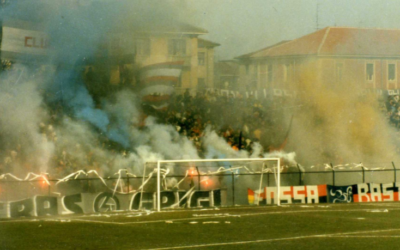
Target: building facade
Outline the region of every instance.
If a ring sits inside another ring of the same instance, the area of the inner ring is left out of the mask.
[[[134,66],[139,68],[151,65],[170,62],[183,62],[183,67],[179,82],[176,86],[177,89],[183,89],[208,88],[213,86],[214,62],[214,49],[218,44],[199,38],[199,36],[207,34],[206,30],[183,23],[175,22],[171,22],[168,24],[149,24],[145,29],[141,27],[129,28],[113,34],[108,38],[107,48],[109,55],[113,57],[127,58],[131,57],[133,64],[121,65],[115,65],[110,82],[115,83],[119,82],[118,76],[122,66],[130,68]]]
[[[197,67],[198,76],[197,83],[197,87],[199,90],[207,88],[215,88],[214,79],[215,65],[214,60],[214,48],[221,45],[204,39],[198,38]]]
[[[356,28],[342,27],[328,27],[291,41],[285,41],[258,51],[238,57],[240,64],[240,83],[242,87],[249,90],[274,88],[289,89],[303,77],[304,72],[314,72],[313,79],[320,83],[334,86],[340,83],[353,83],[365,89],[380,89],[387,90],[400,88],[399,70],[400,56],[400,30]]]
[[[144,25],[127,24],[109,33],[98,44],[94,44],[96,52],[91,58],[85,58],[86,74],[90,68],[98,72],[102,72],[110,85],[117,85],[122,83],[136,85],[137,78],[131,75],[139,73],[141,68],[156,64],[182,62],[182,69],[179,81],[175,86],[177,90],[202,87],[207,88],[213,87],[214,63],[214,49],[218,44],[198,38],[199,36],[207,34],[206,30],[185,23],[171,21],[160,23],[148,23]],[[1,59],[16,62],[36,63],[38,58],[46,63],[46,58],[57,56],[51,46],[53,38],[46,33],[46,28],[37,23],[15,20],[4,20],[0,28],[0,53]]]

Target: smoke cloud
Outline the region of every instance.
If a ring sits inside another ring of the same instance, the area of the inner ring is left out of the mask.
[[[327,163],[340,164],[351,162],[363,162],[367,163],[386,162],[391,162],[399,158],[394,154],[396,146],[393,135],[395,131],[389,125],[379,107],[377,97],[373,95],[361,95],[363,88],[354,81],[347,81],[330,85],[321,83],[318,73],[312,70],[316,62],[311,60],[301,71],[301,80],[295,86],[299,94],[298,101],[303,106],[294,112],[293,128],[291,132],[288,147],[297,153],[299,162],[309,165],[323,162]]]
[[[180,135],[173,126],[158,123],[156,118],[149,117],[142,123],[140,100],[130,89],[123,89],[95,101],[85,84],[84,75],[88,62],[99,58],[105,40],[113,29],[128,27],[145,29],[149,21],[154,28],[154,22],[159,22],[179,16],[179,8],[185,8],[184,2],[176,1],[165,1],[152,5],[147,1],[120,1],[111,3],[107,1],[44,1],[13,1],[4,11],[3,19],[14,18],[41,23],[51,39],[50,59],[43,64],[26,66],[12,65],[15,73],[10,75],[3,72],[0,76],[2,80],[0,99],[0,107],[2,114],[0,121],[1,141],[8,143],[3,147],[4,163],[13,167],[3,169],[7,172],[48,172],[57,176],[63,176],[83,168],[87,170],[94,169],[104,175],[114,174],[120,168],[132,169],[137,173],[141,173],[145,162],[161,159],[200,159],[197,149],[187,137]],[[207,157],[235,157],[248,156],[247,152],[237,152],[231,149],[225,141],[217,136],[215,132],[208,130],[205,134],[205,146],[208,150]],[[103,67],[110,67],[106,62],[100,61]]]
[[[46,171],[50,158],[54,150],[54,146],[40,131],[40,126],[41,122],[48,119],[48,115],[44,108],[42,97],[37,85],[26,77],[28,70],[22,66],[20,70],[8,75],[2,74],[0,76],[0,109],[2,114],[0,118],[0,134],[2,138],[2,151],[6,152],[3,162],[5,169],[13,170],[17,173],[28,171]],[[15,169],[9,169],[12,164]]]

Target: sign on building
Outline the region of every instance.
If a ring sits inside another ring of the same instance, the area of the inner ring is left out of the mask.
[[[25,29],[18,28],[12,27],[4,26],[2,27],[1,48],[1,59],[20,61],[28,58],[41,57],[47,56],[49,52],[49,47],[50,45],[48,36],[45,32]]]

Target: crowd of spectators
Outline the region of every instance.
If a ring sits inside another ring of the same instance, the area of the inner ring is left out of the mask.
[[[395,96],[388,96],[386,103],[386,108],[389,119],[391,124],[395,126],[396,128],[400,128],[400,104],[399,99],[400,99],[398,95],[393,95]]]
[[[275,147],[285,139],[281,136],[288,129],[282,125],[284,117],[281,109],[286,99],[283,97],[273,99],[265,98],[257,98],[251,95],[247,97],[240,95],[225,95],[209,90],[191,95],[188,90],[182,95],[177,95],[172,97],[167,107],[159,110],[156,109],[148,111],[154,116],[158,117],[161,123],[173,125],[180,134],[189,138],[197,148],[201,156],[204,150],[202,140],[204,133],[207,128],[214,131],[221,137],[235,150],[248,150],[251,154],[253,142],[258,142],[268,149],[269,146]],[[267,138],[264,135],[273,127],[275,131],[280,129],[281,131]]]
[[[147,116],[151,115],[157,118],[158,123],[172,125],[182,135],[191,140],[197,149],[200,156],[204,156],[204,149],[203,140],[205,129],[208,128],[226,140],[227,144],[235,150],[246,150],[251,153],[254,142],[279,144],[285,139],[280,135],[276,136],[276,141],[271,141],[272,136],[268,136],[269,141],[262,141],[269,128],[279,128],[283,118],[282,113],[279,107],[283,105],[284,99],[258,99],[252,96],[247,97],[239,96],[227,96],[211,91],[200,92],[194,95],[187,91],[183,94],[172,96],[169,100],[167,106],[161,109],[156,109],[143,105],[143,111]],[[38,124],[39,130],[42,140],[54,144],[54,149],[49,162],[54,175],[62,176],[81,169],[112,169],[113,160],[114,156],[128,154],[127,150],[110,141],[107,137],[99,135],[96,142],[92,142],[91,147],[77,143],[73,144],[66,142],[62,135],[57,132],[64,114],[62,107],[51,107],[48,119]],[[40,170],[31,163],[30,152],[20,144],[14,145],[6,144],[2,146],[1,155],[3,160],[0,164],[1,172],[15,172],[14,169],[20,168],[34,173]],[[107,151],[109,159],[101,159],[93,156],[93,144]],[[288,127],[282,127],[282,131],[286,131]]]
[[[279,147],[284,142],[288,127],[289,118],[285,109],[294,103],[290,97],[267,97],[257,98],[253,96],[243,96],[239,94],[222,94],[212,90],[193,93],[186,91],[182,94],[173,95],[161,109],[154,108],[151,103],[143,104],[142,110],[145,116],[153,116],[157,118],[158,123],[172,125],[180,135],[188,137],[198,150],[199,156],[205,156],[204,139],[205,132],[207,128],[217,133],[234,150],[245,150],[251,153],[255,142],[259,142],[266,151]],[[56,146],[49,162],[57,176],[63,176],[81,169],[102,169],[102,165],[113,166],[116,155],[127,155],[129,152],[104,136],[99,135],[95,143],[97,148],[101,148],[108,152],[108,159],[95,157],[91,148],[78,143],[67,147],[63,137],[56,132],[64,113],[61,107],[52,107],[50,111],[49,119],[39,124],[39,129],[44,141],[49,141]],[[16,165],[26,170],[34,172],[38,171],[29,161],[30,151],[25,150],[21,143],[13,145],[6,142],[1,146],[0,153],[1,160],[0,169],[1,173],[12,172]],[[400,96],[388,96],[381,104],[382,109],[387,115],[389,122],[394,126],[400,129]]]
[[[266,151],[278,148],[285,141],[285,136],[288,131],[288,117],[285,109],[294,104],[291,97],[283,97],[257,98],[251,95],[247,97],[239,94],[235,95],[224,95],[215,91],[210,90],[193,93],[186,91],[182,94],[172,96],[160,110],[149,105],[143,105],[144,116],[153,116],[157,118],[158,123],[171,125],[183,136],[187,137],[197,149],[200,156],[204,156],[205,152],[203,140],[207,128],[217,133],[233,150],[245,150],[252,154],[254,142],[260,143]],[[95,169],[100,170],[102,163],[111,168],[116,155],[127,155],[127,151],[100,134],[96,143],[97,147],[104,149],[113,156],[109,159],[100,159],[93,157],[93,153],[83,145],[77,144],[70,148],[56,146],[56,151],[51,162],[61,176],[67,174],[72,170],[87,169]],[[59,123],[63,112],[59,109],[52,109],[51,118],[47,124],[40,124],[41,132],[45,140],[49,140],[56,144],[64,145],[63,138],[58,138],[55,128]],[[388,96],[386,106],[390,123],[400,129],[400,96]],[[11,162],[17,158],[18,152],[22,148],[18,146],[16,150],[10,150],[6,161]],[[82,155],[83,150],[86,154]]]
[[[94,155],[86,146],[78,143],[71,143],[66,140],[69,140],[57,132],[57,127],[60,121],[58,120],[63,116],[51,110],[49,119],[38,124],[38,133],[39,137],[35,137],[31,135],[13,142],[2,140],[6,142],[1,145],[0,156],[2,160],[0,163],[0,174],[7,173],[12,173],[16,175],[22,175],[30,172],[39,173],[46,169],[55,176],[60,177],[67,175],[74,171],[82,169],[100,169],[100,163],[90,156]],[[32,145],[26,145],[27,141],[34,139],[38,140]],[[4,134],[0,133],[0,139],[8,138]],[[97,143],[100,148],[102,145],[99,139]]]
[[[177,94],[170,97],[163,109],[152,108],[150,103],[143,105],[142,110],[144,116],[153,116],[157,118],[158,123],[172,125],[182,135],[191,140],[197,149],[200,156],[204,156],[204,147],[203,140],[206,128],[216,132],[220,137],[225,139],[228,145],[235,150],[245,150],[251,153],[254,142],[260,142],[265,148],[278,146],[283,142],[286,129],[287,119],[281,109],[286,105],[288,97],[267,97],[245,96],[238,94],[225,94],[212,90],[199,91],[190,93],[187,89],[183,94]],[[79,143],[68,143],[64,137],[57,132],[63,117],[69,113],[63,108],[61,103],[57,108],[53,102],[49,110],[49,117],[37,125],[39,129],[38,133],[43,141],[48,142],[54,145],[54,149],[48,163],[61,176],[69,172],[82,169],[100,169],[102,164],[113,165],[113,155],[127,155],[129,149],[121,147],[100,133],[95,144],[97,148],[103,149],[108,152],[111,159],[98,159],[94,155],[91,148]],[[43,166],[33,163],[31,149],[24,146],[24,139],[11,141],[0,132],[0,140],[5,142],[0,146],[0,173],[14,172],[17,168],[30,172],[39,172]],[[9,63],[2,63],[2,74],[11,72]],[[41,71],[39,70],[31,75],[24,74],[24,77],[37,78]],[[94,77],[94,72],[86,75],[86,77]],[[97,94],[88,88],[92,96]],[[45,97],[48,93],[43,93]],[[274,133],[269,132],[273,129]]]

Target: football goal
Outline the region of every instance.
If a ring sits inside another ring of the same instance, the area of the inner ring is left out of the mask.
[[[215,159],[161,160],[153,162],[146,162],[143,172],[152,173],[156,176],[156,181],[152,182],[152,187],[148,188],[154,191],[154,207],[156,211],[160,211],[165,208],[187,208],[222,205],[223,206],[243,204],[258,205],[263,198],[263,188],[267,185],[275,188],[275,204],[280,206],[280,184],[281,158],[236,158],[234,159]],[[248,198],[247,189],[254,190],[253,199],[247,203]]]

